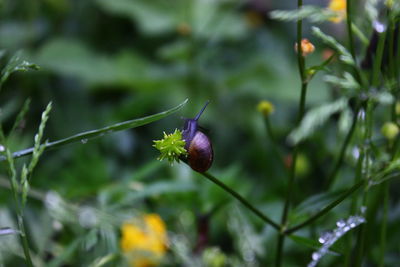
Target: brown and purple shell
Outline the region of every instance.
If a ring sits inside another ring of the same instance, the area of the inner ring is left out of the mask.
[[[211,142],[209,138],[204,133],[199,130],[198,124],[198,120],[201,115],[205,109],[209,102],[208,101],[195,118],[191,119],[186,119],[183,132],[183,139],[186,141],[185,148],[188,151],[187,162],[192,169],[198,172],[204,172],[208,170],[211,166],[213,161],[213,151]]]

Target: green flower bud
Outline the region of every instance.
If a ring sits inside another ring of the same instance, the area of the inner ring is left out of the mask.
[[[257,106],[257,110],[261,113],[266,117],[267,117],[274,112],[275,109],[273,104],[271,102],[263,100],[262,102],[261,100]]]
[[[384,136],[389,140],[394,140],[397,136],[399,133],[399,128],[396,123],[391,122],[387,122],[382,126],[381,131],[383,135]]]
[[[158,160],[162,160],[167,159],[171,165],[175,162],[179,162],[180,157],[188,155],[187,154],[187,152],[185,148],[185,142],[182,138],[182,132],[176,129],[175,129],[174,133],[170,134],[166,134],[164,131],[164,138],[160,140],[154,140],[154,147],[159,150],[161,154],[158,158]]]

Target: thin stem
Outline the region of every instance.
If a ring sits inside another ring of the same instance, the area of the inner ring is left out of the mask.
[[[227,192],[239,201],[256,215],[260,218],[265,222],[270,225],[275,229],[279,231],[280,230],[280,226],[271,219],[264,214],[259,210],[256,208],[249,202],[240,195],[235,191],[228,186],[212,175],[206,172],[204,173],[199,173],[209,180],[214,183]]]
[[[29,245],[26,234],[23,217],[23,214],[19,214],[18,217],[18,224],[20,232],[23,250],[24,252],[26,262],[29,267],[33,267],[34,266],[30,256]]]
[[[389,198],[389,181],[385,181],[382,185],[383,195],[383,215],[381,227],[380,238],[380,248],[379,265],[380,267],[384,267],[384,265],[385,261],[384,261],[386,246],[387,225]]]
[[[284,234],[290,234],[310,224],[324,215],[332,209],[338,205],[354,192],[360,188],[364,185],[366,181],[362,180],[343,193],[335,200],[320,211],[316,214],[312,216],[308,219],[302,223],[299,224],[285,231],[284,230]]]
[[[266,117],[264,121],[265,121],[266,129],[267,129],[267,133],[270,139],[272,144],[272,148],[274,151],[274,152],[278,157],[283,169],[286,171],[287,171],[287,166],[286,168],[284,157],[279,149],[278,144],[275,137],[270,121],[269,117]]]
[[[287,192],[282,215],[281,220],[281,227],[283,231],[279,235],[277,245],[276,259],[275,266],[280,267],[282,264],[283,250],[285,239],[284,231],[287,225],[288,217],[290,206],[291,201],[293,196],[293,191],[295,176],[295,171],[297,159],[298,155],[299,145],[295,145],[292,156],[292,163],[290,167],[289,179]],[[302,38],[302,19],[297,20],[297,54],[298,68],[301,80],[301,92],[297,122],[298,125],[302,119],[304,115],[305,109],[306,95],[308,83],[305,67],[305,62],[304,58],[301,44]],[[300,9],[303,5],[303,0],[297,0],[297,8]]]
[[[358,114],[359,108],[356,108],[351,127],[348,132],[346,136],[340,151],[339,158],[338,158],[332,171],[327,180],[327,188],[328,188],[333,184],[334,184],[337,174],[342,164],[344,159],[345,153],[352,137],[354,132],[355,131],[358,118]]]

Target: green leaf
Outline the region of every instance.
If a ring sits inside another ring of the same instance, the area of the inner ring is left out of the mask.
[[[105,11],[115,15],[121,15],[130,18],[133,22],[137,23],[142,32],[151,35],[163,33],[174,30],[178,22],[174,15],[175,9],[170,6],[177,7],[173,3],[162,1],[147,1],[115,0],[111,1],[107,0],[97,0],[98,5]]]
[[[324,22],[335,16],[335,12],[332,11],[326,8],[320,8],[322,7],[307,5],[309,6],[302,6],[300,9],[287,11],[288,10],[278,10],[270,12],[271,18],[284,21],[296,21],[304,19],[308,19],[312,22],[319,23]]]
[[[89,267],[99,267],[104,266],[104,265],[109,263],[119,257],[119,255],[115,253],[110,253],[112,254],[108,254],[102,257],[97,258],[97,259],[90,264]]]
[[[176,112],[180,109],[187,103],[188,99],[177,106],[168,110],[152,115],[136,119],[130,120],[123,122],[117,123],[113,125],[102,128],[84,132],[79,133],[75,135],[59,140],[45,143],[41,147],[45,150],[52,148],[57,148],[69,144],[78,142],[85,143],[90,139],[91,139],[108,134],[120,131],[134,128],[148,124],[154,122],[172,114]],[[29,148],[24,150],[18,151],[13,153],[13,158],[17,158],[31,154],[34,152],[34,148]],[[0,161],[5,160],[5,157],[0,157]]]
[[[358,82],[356,80],[350,73],[346,72],[343,74],[343,78],[333,75],[326,75],[324,78],[325,82],[330,83],[334,85],[339,87],[339,88],[352,90],[360,88],[360,86]]]
[[[334,38],[324,33],[317,27],[312,27],[312,32],[315,36],[319,38],[325,43],[329,46],[337,51],[340,55],[339,59],[345,63],[351,65],[355,65],[354,61],[351,55],[346,48],[342,45]]]
[[[0,90],[4,83],[9,77],[13,72],[22,71],[34,70],[38,70],[40,68],[37,65],[27,61],[22,58],[22,52],[17,52],[14,56],[13,55],[7,64],[4,68],[1,73],[0,84]]]
[[[307,113],[301,122],[300,125],[289,134],[288,139],[292,144],[297,144],[305,139],[314,133],[316,129],[324,124],[328,120],[330,116],[337,112],[344,110],[347,106],[347,98],[341,98],[333,102],[322,105],[311,110]]]

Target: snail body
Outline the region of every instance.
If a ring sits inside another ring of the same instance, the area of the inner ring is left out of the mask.
[[[203,112],[207,106],[209,102],[208,101],[194,119],[187,119],[186,118],[182,136],[186,143],[184,148],[188,151],[187,162],[192,169],[198,172],[204,172],[208,170],[211,166],[213,161],[213,151],[211,142],[207,135],[200,131],[198,124],[198,120]]]

